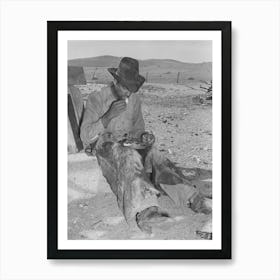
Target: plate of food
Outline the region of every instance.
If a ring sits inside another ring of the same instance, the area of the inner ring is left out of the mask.
[[[146,132],[144,132],[141,136],[139,140],[139,138],[127,137],[120,141],[123,146],[125,147],[129,147],[135,149],[145,149],[152,146],[153,145],[155,141],[155,137],[152,133]]]

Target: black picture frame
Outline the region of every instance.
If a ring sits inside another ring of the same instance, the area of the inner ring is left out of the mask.
[[[114,22],[104,21],[47,21],[47,90],[48,94],[47,103],[48,122],[47,127],[48,157],[47,170],[48,174],[47,205],[47,258],[50,259],[231,259],[231,21],[199,21],[171,22],[163,21],[159,22],[153,21],[145,21],[141,22],[131,21]],[[222,234],[222,246],[221,250],[59,250],[58,245],[58,147],[58,31],[64,30],[162,30],[168,31],[183,30],[221,30],[222,38],[222,109],[221,107],[222,115],[222,181]]]

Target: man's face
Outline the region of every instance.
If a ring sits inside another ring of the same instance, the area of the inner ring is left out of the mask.
[[[124,99],[129,97],[131,94],[131,92],[126,88],[119,83],[116,83],[116,89],[118,94],[120,98],[120,99]]]

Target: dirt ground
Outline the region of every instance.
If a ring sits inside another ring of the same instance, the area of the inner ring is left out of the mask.
[[[204,100],[205,95],[198,83],[188,85],[160,84],[145,84],[139,92],[142,99],[142,109],[147,131],[151,131],[156,137],[156,144],[159,150],[180,166],[186,168],[184,173],[200,188],[207,189],[211,188],[212,152],[212,102]],[[161,198],[160,202],[169,212],[173,218],[172,226],[166,225],[155,230],[152,236],[143,235],[138,229],[128,228],[121,212],[118,208],[115,197],[107,186],[105,191],[92,190],[87,192],[81,183],[76,182],[70,174],[79,173],[79,169],[85,169],[89,172],[98,168],[97,163],[87,159],[87,167],[83,167],[79,164],[74,165],[68,161],[69,170],[68,187],[72,192],[76,192],[74,198],[69,199],[68,208],[68,239],[201,239],[194,233],[211,220],[211,215],[198,214],[188,209],[176,209],[165,196]],[[98,91],[103,85],[88,84],[80,87],[81,91],[85,98],[90,91]],[[84,195],[79,195],[81,188]]]

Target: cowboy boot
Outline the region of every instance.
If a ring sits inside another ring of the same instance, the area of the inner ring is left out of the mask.
[[[195,212],[199,213],[203,213],[207,215],[212,213],[212,199],[207,198],[202,195],[199,193],[196,194],[196,195],[192,197],[189,201],[189,207]]]
[[[140,212],[136,215],[136,221],[138,226],[141,230],[141,231],[145,232],[149,234],[153,234],[152,233],[153,228],[156,228],[161,226],[172,220],[167,212],[161,210],[156,206],[152,206]],[[173,226],[171,222],[169,227]],[[165,229],[167,229],[166,226],[165,224]]]

